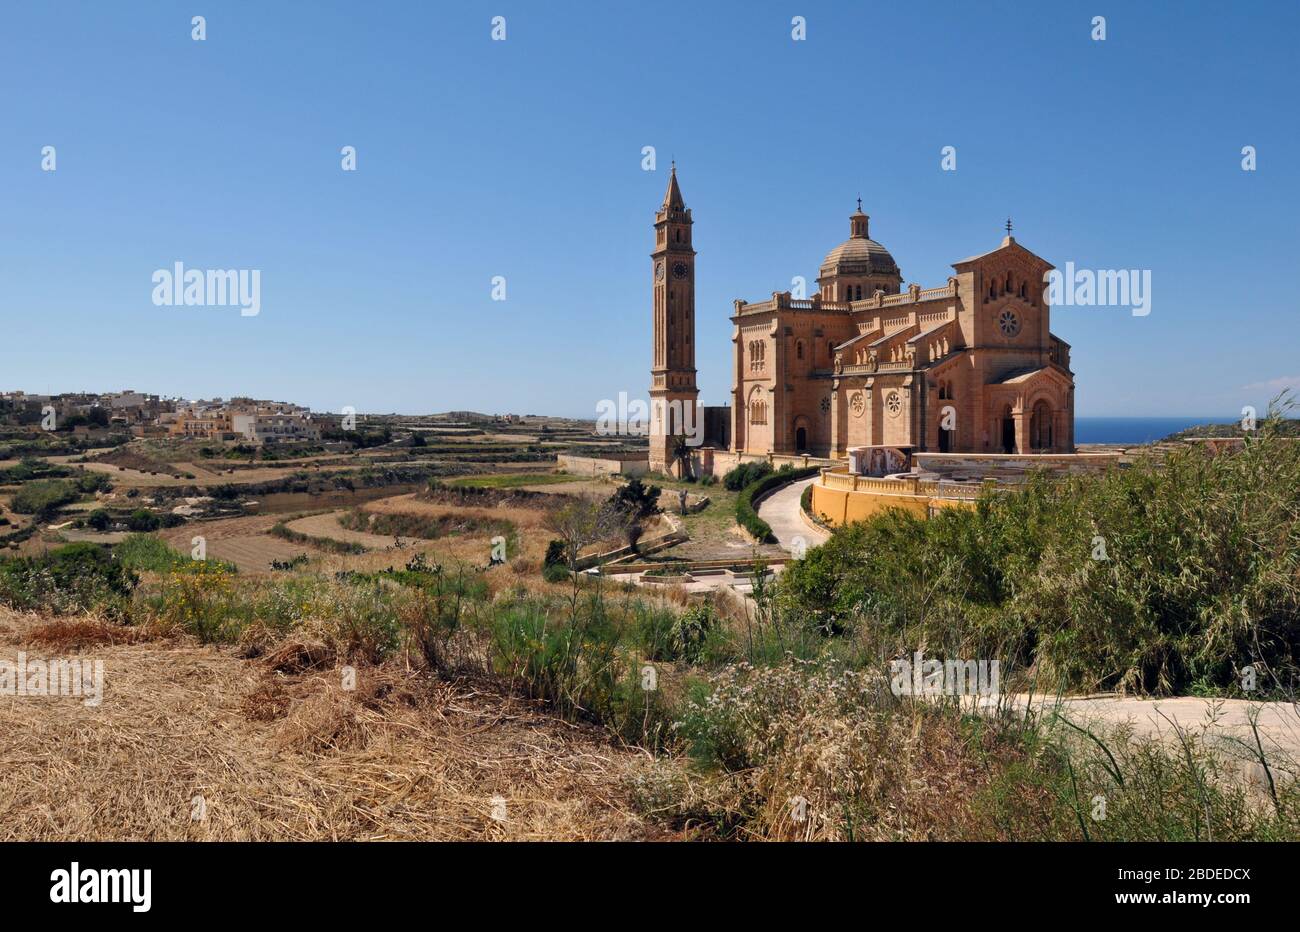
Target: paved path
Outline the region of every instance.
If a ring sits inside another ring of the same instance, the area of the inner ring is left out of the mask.
[[[1109,696],[1071,697],[1060,700],[1059,711],[1080,726],[1128,723],[1136,735],[1177,741],[1176,728],[1203,737],[1209,743],[1240,752],[1242,742],[1252,747],[1256,741],[1249,721],[1252,712],[1258,715],[1259,739],[1269,760],[1290,760],[1293,766],[1300,763],[1300,705],[1284,702],[1252,702],[1236,699],[1209,699],[1193,697],[1150,699]],[[1003,697],[1003,704],[1022,710],[1027,705],[1028,695],[1015,694]],[[1032,705],[1035,710],[1050,710],[1057,702],[1056,698],[1034,695]],[[990,699],[981,703],[986,707],[993,704]]]
[[[816,477],[794,482],[781,488],[761,501],[758,510],[759,516],[769,524],[780,546],[787,551],[793,552],[795,539],[802,538],[807,548],[819,546],[829,538],[829,533],[814,529],[804,522],[800,516],[800,500],[804,489],[816,481]]]

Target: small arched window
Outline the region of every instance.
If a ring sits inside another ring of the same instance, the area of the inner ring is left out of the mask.
[[[862,287],[860,284],[856,286],[856,300],[862,300]]]
[[[802,341],[796,341],[796,358],[802,360],[804,356],[804,346]]]

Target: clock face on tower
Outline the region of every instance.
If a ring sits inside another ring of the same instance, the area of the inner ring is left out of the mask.
[[[665,264],[661,261],[655,264],[655,279],[658,281],[662,281],[665,276]]]
[[[687,278],[689,274],[689,268],[687,264],[683,262],[676,262],[673,267],[673,274],[676,279],[681,280]]]

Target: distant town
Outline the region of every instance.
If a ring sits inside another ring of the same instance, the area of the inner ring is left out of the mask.
[[[127,435],[135,439],[198,439],[240,444],[308,443],[347,447],[348,433],[355,430],[357,419],[401,423],[415,430],[434,421],[443,425],[489,421],[502,425],[542,424],[553,419],[534,415],[499,414],[484,415],[473,412],[452,412],[430,416],[358,415],[352,411],[321,413],[291,402],[240,397],[187,400],[125,389],[120,391],[41,394],[18,391],[0,392],[0,426],[68,432],[87,441],[104,440]]]

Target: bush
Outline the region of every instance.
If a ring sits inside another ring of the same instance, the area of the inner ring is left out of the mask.
[[[927,646],[927,653],[970,658],[1000,658],[1005,669],[1033,669],[1039,691],[1131,691],[1171,695],[1197,689],[1237,692],[1243,667],[1266,671],[1260,689],[1290,687],[1300,666],[1300,444],[1276,436],[1265,422],[1240,452],[1211,456],[1198,449],[1174,450],[1160,462],[1147,460],[1101,475],[1055,480],[1035,476],[1019,490],[987,495],[972,509],[948,508],[928,520],[893,511],[841,530],[788,569],[779,588],[783,609],[824,630],[859,630],[865,652],[896,656]]]
[[[366,547],[354,541],[347,541],[327,537],[311,535],[289,528],[285,522],[281,521],[274,525],[268,532],[272,535],[296,543],[314,546],[331,552],[345,554],[359,554],[369,552]]]
[[[90,512],[86,519],[86,525],[98,532],[105,532],[112,525],[112,520],[109,512],[101,508]]]
[[[23,485],[13,497],[10,507],[15,513],[36,515],[39,520],[44,520],[55,513],[62,506],[76,501],[80,496],[75,482],[64,480],[50,479],[32,481]]]
[[[150,532],[158,529],[161,523],[159,517],[147,509],[136,509],[127,518],[127,526],[130,531],[139,533],[144,532]]]
[[[713,630],[718,624],[718,618],[711,603],[705,603],[695,606],[680,614],[675,620],[672,630],[672,647],[676,658],[697,665],[703,658],[706,644]]]
[[[0,561],[0,602],[21,610],[41,610],[60,614],[99,610],[113,617],[124,617],[128,614],[131,595],[139,581],[135,574],[113,559],[108,549],[92,543],[80,542],[55,549],[41,556]]]
[[[773,472],[773,467],[767,461],[759,461],[755,462],[742,463],[726,473],[723,478],[723,484],[726,489],[732,491],[739,491],[765,477]]]
[[[105,473],[91,472],[84,472],[76,480],[77,489],[82,493],[87,494],[110,491],[112,487],[109,477]]]
[[[632,522],[639,522],[660,511],[658,504],[661,489],[656,486],[646,486],[639,477],[634,477],[614,491],[607,503],[612,509]]]
[[[458,534],[475,534],[511,537],[515,535],[515,525],[507,519],[445,514],[436,516],[414,513],[386,512],[367,512],[357,507],[339,516],[339,524],[348,530],[391,536],[413,537],[430,540]]]

